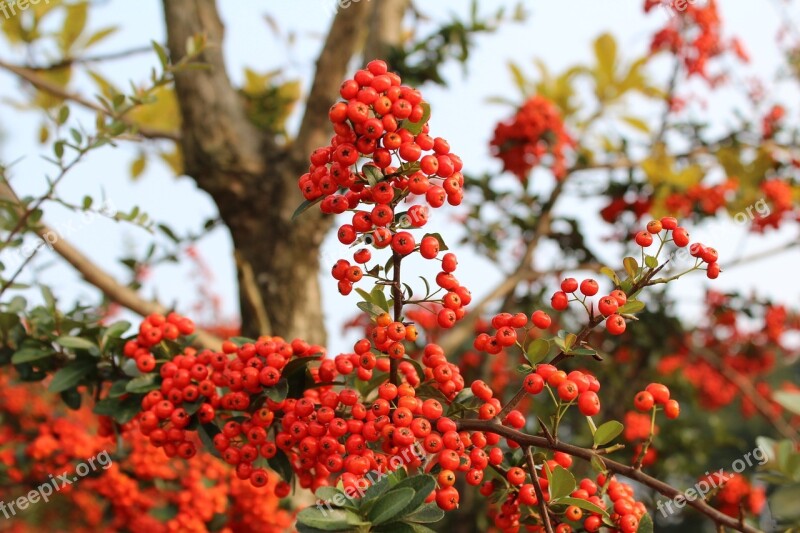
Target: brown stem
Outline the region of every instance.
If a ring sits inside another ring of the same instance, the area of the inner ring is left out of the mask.
[[[537,499],[537,504],[539,508],[542,523],[547,533],[553,533],[553,529],[550,520],[548,506],[539,482],[539,478],[536,472],[535,461],[532,450],[530,446],[526,448],[526,457],[531,477],[532,483]]]
[[[717,523],[744,533],[759,533],[759,531],[745,524],[740,524],[738,519],[729,516],[715,509],[702,500],[685,498],[681,491],[630,466],[605,458],[601,459],[607,470],[638,482],[660,493],[668,498],[684,500],[687,504]],[[516,442],[522,446],[533,446],[563,452],[586,461],[590,461],[599,456],[594,450],[560,442],[553,444],[543,437],[529,435],[502,425],[493,420],[460,419],[456,421],[458,430],[491,432]]]
[[[394,321],[402,321],[402,315],[404,304],[401,280],[401,268],[402,256],[394,251],[392,258],[393,272],[392,291]],[[399,385],[399,378],[398,374],[399,360],[392,358],[390,361],[390,382],[395,385]]]

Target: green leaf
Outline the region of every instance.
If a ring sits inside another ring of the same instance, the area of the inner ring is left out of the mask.
[[[66,348],[72,349],[89,350],[93,349],[98,350],[97,345],[91,341],[83,338],[70,336],[62,336],[55,339],[55,342]]]
[[[352,531],[356,529],[352,526],[366,525],[357,514],[349,510],[341,509],[337,509],[319,508],[315,506],[311,506],[304,509],[298,513],[297,518],[298,524],[302,524],[323,531]]]
[[[567,470],[560,466],[556,466],[549,476],[549,486],[551,501],[555,501],[567,496],[575,490],[576,484],[574,476]]]
[[[625,305],[622,306],[617,309],[617,314],[633,314],[637,313],[641,311],[645,308],[645,304],[643,302],[636,300],[628,300]]]
[[[293,221],[301,214],[314,205],[322,201],[322,197],[312,200],[306,200],[301,203],[292,215],[291,220]]]
[[[769,499],[769,508],[774,518],[782,522],[791,522],[800,519],[800,508],[797,504],[800,499],[800,484],[797,483],[781,487],[772,494]]]
[[[289,459],[283,450],[278,449],[276,455],[267,461],[270,468],[274,471],[279,474],[282,479],[288,483],[292,482],[294,474]]]
[[[366,164],[362,167],[362,171],[370,186],[374,186],[380,181],[384,180],[384,174],[378,167],[373,164]]]
[[[537,339],[531,343],[530,343],[526,351],[526,357],[530,364],[535,366],[546,358],[551,348],[551,345],[549,341],[545,339]]]
[[[80,384],[82,380],[96,369],[96,361],[84,359],[79,359],[64,367],[54,374],[53,378],[48,388],[49,392],[61,392],[74,387]]]
[[[633,279],[636,277],[639,268],[638,263],[635,258],[631,257],[625,257],[623,260],[623,265],[626,272],[631,279]]]
[[[385,311],[377,305],[369,302],[357,302],[357,307],[372,317],[376,317],[384,313]]]
[[[113,338],[114,339],[119,338],[128,331],[131,327],[131,323],[127,321],[118,321],[108,326],[105,331],[102,338],[101,342],[104,347],[107,344],[108,340]]]
[[[439,245],[439,250],[441,251],[445,251],[449,249],[446,244],[442,236],[438,233],[428,233],[423,236],[423,240],[426,237],[433,237],[438,241]]]
[[[414,490],[414,497],[399,514],[403,515],[411,513],[421,506],[429,494],[434,490],[436,483],[433,476],[425,474],[409,477],[404,479],[393,488],[392,491],[409,487]]]
[[[405,521],[416,523],[435,523],[440,521],[444,516],[444,512],[433,502],[424,505],[411,514],[405,517]]]
[[[601,446],[610,442],[622,433],[624,429],[624,425],[617,421],[611,420],[598,427],[594,435],[594,446]]]
[[[283,378],[274,386],[269,387],[263,390],[269,399],[275,402],[280,402],[284,400],[288,396],[289,388],[289,384],[287,379]]]
[[[33,348],[23,348],[12,355],[11,362],[13,365],[27,363],[47,358],[55,354],[52,350],[48,350]]]
[[[60,392],[60,396],[62,400],[68,408],[72,410],[76,410],[80,409],[82,401],[82,397],[80,393],[74,388]]]
[[[654,525],[652,519],[648,513],[645,513],[641,518],[639,522],[639,527],[638,525],[637,533],[653,533],[654,529]]]
[[[159,388],[160,384],[155,382],[159,375],[154,373],[149,373],[131,379],[127,384],[125,390],[130,393],[146,393]]]
[[[391,521],[399,515],[411,501],[414,497],[415,493],[413,489],[408,486],[403,488],[395,489],[391,490],[382,496],[373,506],[367,517],[373,524],[378,525]]]
[[[436,533],[436,531],[421,524],[417,523],[412,523],[404,521],[399,522],[395,522],[383,525],[374,529],[375,533]]]
[[[607,469],[602,459],[597,455],[593,455],[590,462],[594,470],[599,473],[606,472]]]
[[[160,44],[155,41],[151,41],[153,48],[157,54],[162,67],[166,67],[169,63],[169,59],[165,49]]]
[[[564,341],[566,351],[570,351],[572,347],[577,340],[577,336],[576,335],[572,333],[568,333],[565,338],[565,343]]]
[[[431,110],[430,106],[427,102],[423,102],[420,104],[423,108],[423,115],[419,122],[411,122],[410,120],[406,119],[401,122],[400,127],[404,128],[414,135],[421,133],[424,126],[430,118],[431,114]]]
[[[565,505],[573,505],[580,508],[591,512],[596,513],[607,516],[608,512],[595,504],[583,499],[571,497],[564,497],[559,499],[558,503]]]
[[[222,432],[214,423],[210,422],[208,423],[198,425],[197,429],[197,433],[206,451],[212,454],[213,456],[221,459],[222,456],[215,446],[213,440],[214,436]]]
[[[782,406],[782,407],[796,415],[800,415],[800,392],[778,391],[773,394],[773,400]]]
[[[94,407],[93,411],[95,414],[109,416],[119,423],[122,424],[126,423],[133,419],[141,410],[141,402],[140,397],[134,396],[130,396],[124,399],[116,398],[107,398],[97,403]]]
[[[645,255],[645,265],[649,268],[653,269],[657,267],[658,265],[658,260],[656,257],[649,255]]]
[[[70,113],[70,109],[67,105],[60,107],[57,119],[57,124],[62,125],[66,123],[69,117]]]
[[[619,286],[621,282],[615,271],[609,267],[604,266],[600,268],[599,272],[607,276],[614,282],[615,286]]]

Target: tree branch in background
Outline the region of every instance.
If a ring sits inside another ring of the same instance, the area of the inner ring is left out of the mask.
[[[37,89],[48,93],[59,98],[76,103],[83,107],[101,114],[118,120],[133,128],[143,137],[150,139],[162,139],[174,141],[180,141],[180,135],[176,132],[165,131],[138,125],[123,116],[116,116],[99,104],[85,98],[79,94],[70,92],[56,84],[41,77],[33,70],[25,67],[14,65],[0,60],[0,67],[22,79]]]
[[[308,156],[315,148],[327,144],[329,129],[328,110],[336,100],[341,82],[346,76],[351,60],[360,47],[365,35],[365,29],[373,5],[364,1],[350,4],[346,9],[339,9],[333,21],[316,63],[315,74],[306,102],[306,107],[298,133],[292,147],[293,159],[305,162]]]
[[[145,300],[134,290],[120,283],[81,252],[66,241],[63,236],[51,228],[43,224],[35,226],[35,232],[45,243],[78,271],[87,282],[99,289],[111,300],[140,315],[145,316],[152,313],[164,313],[168,311],[165,307],[156,302]],[[25,210],[17,195],[6,182],[0,182],[0,200],[18,205],[21,217]],[[206,348],[217,349],[221,346],[221,340],[208,332],[198,329],[196,339],[198,344]]]

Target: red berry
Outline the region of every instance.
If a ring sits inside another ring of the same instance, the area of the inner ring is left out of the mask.
[[[665,414],[668,419],[677,419],[680,413],[680,408],[679,404],[676,400],[672,399],[666,402],[664,409]]]
[[[620,335],[624,332],[626,328],[626,324],[624,318],[617,314],[612,314],[607,318],[606,323],[606,328],[609,333],[613,335]]]
[[[611,296],[607,296],[600,299],[598,303],[598,310],[602,315],[607,316],[616,313],[619,306],[618,300]]]
[[[552,296],[551,301],[551,305],[553,309],[557,311],[561,311],[565,310],[568,306],[568,298],[566,293],[562,291],[558,291]]]
[[[571,293],[575,292],[578,288],[578,281],[574,278],[565,278],[561,283],[561,290],[567,293]]]
[[[690,240],[688,232],[682,227],[679,227],[673,230],[673,240],[676,245],[680,247],[684,247],[688,245]]]
[[[649,247],[653,243],[653,239],[652,234],[646,231],[641,231],[636,234],[635,238],[635,242],[640,246],[644,248]]]
[[[654,405],[654,399],[652,394],[646,391],[641,391],[634,397],[634,407],[638,410],[644,412],[650,411]]]
[[[593,416],[599,413],[600,409],[600,403],[598,395],[593,391],[585,391],[580,394],[578,398],[578,407],[581,413],[586,416]]]
[[[670,397],[670,393],[669,388],[665,385],[658,383],[651,383],[644,389],[653,396],[655,403],[662,405],[666,404]]]
[[[586,296],[593,296],[598,293],[599,287],[596,281],[592,279],[586,279],[581,282],[580,287],[580,292]]]
[[[546,329],[550,327],[551,323],[551,317],[545,312],[541,310],[537,310],[531,315],[531,320],[535,327],[542,329]]]

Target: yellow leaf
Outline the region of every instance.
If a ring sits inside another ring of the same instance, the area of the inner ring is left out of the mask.
[[[163,151],[159,153],[159,157],[170,167],[176,176],[181,176],[184,172],[184,166],[182,153],[178,145],[176,143],[170,152]]]
[[[71,4],[65,7],[66,14],[60,35],[62,51],[69,52],[73,46],[85,29],[88,16],[88,2],[80,2],[82,3]]]
[[[104,28],[92,34],[86,42],[83,48],[88,48],[110,36],[118,31],[118,27],[113,26]]]
[[[39,135],[39,141],[41,144],[45,144],[48,140],[50,135],[50,132],[48,127],[47,124],[43,124],[40,126]]]
[[[130,167],[131,177],[135,179],[141,176],[144,171],[146,167],[147,162],[147,158],[144,152],[140,152],[139,156],[132,162]]]
[[[40,71],[39,76],[56,85],[62,88],[66,88],[70,81],[72,72],[70,68],[66,67],[52,70]],[[36,106],[41,108],[48,109],[59,106],[63,103],[63,99],[45,91],[37,91],[36,95],[32,103]]]
[[[646,134],[650,134],[650,128],[648,124],[643,120],[637,117],[629,116],[624,116],[620,119],[632,127]]]
[[[527,88],[527,81],[518,65],[513,62],[509,62],[508,66],[510,70],[516,86],[525,97],[528,93]]]
[[[604,33],[594,41],[594,47],[597,63],[598,71],[607,77],[607,79],[612,80],[615,72],[617,60],[617,45],[613,36],[608,33]]]
[[[131,110],[126,116],[136,124],[166,131],[176,130],[180,123],[180,117],[177,102],[174,91],[171,87],[163,86],[154,90],[151,95],[156,98],[154,102],[147,104],[138,106]]]

